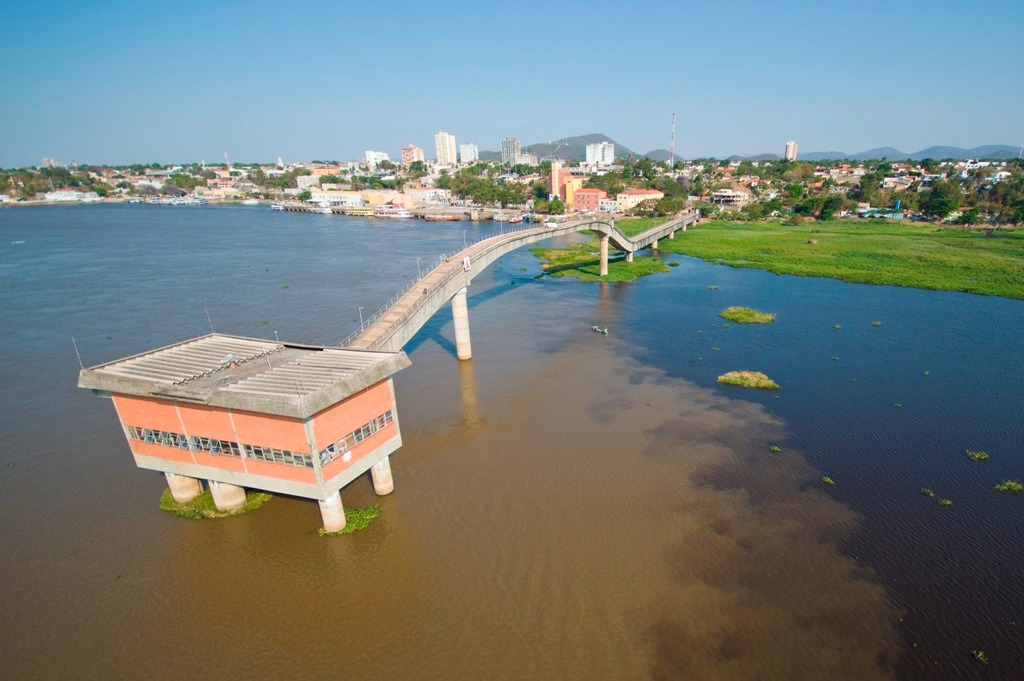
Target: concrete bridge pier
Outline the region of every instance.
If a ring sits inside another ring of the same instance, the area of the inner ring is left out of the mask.
[[[467,360],[472,358],[467,299],[467,288],[463,286],[453,297],[451,301],[453,316],[457,355],[459,360]]]
[[[668,235],[668,239],[673,240],[674,240],[675,230],[671,230]],[[685,230],[685,226],[683,229]]]
[[[606,276],[608,273],[608,260],[609,238],[606,234],[600,237],[600,276]]]
[[[325,499],[318,502],[324,524],[324,531],[332,533],[337,532],[343,529],[347,523],[341,498],[340,491],[336,491]]]
[[[626,257],[626,263],[630,263],[634,262],[634,256],[633,252],[627,252]]]
[[[656,238],[651,244],[650,246],[651,250],[658,250],[658,241]]]
[[[202,486],[199,480],[186,476],[165,472],[165,476],[173,498],[177,503],[187,503],[202,493]]]
[[[393,492],[394,488],[393,478],[389,460],[389,456],[386,456],[371,467],[371,474],[375,493],[380,496],[384,496]]]
[[[244,488],[226,483],[209,480],[209,487],[212,494],[215,505],[219,511],[230,511],[237,510],[246,504],[246,493]]]

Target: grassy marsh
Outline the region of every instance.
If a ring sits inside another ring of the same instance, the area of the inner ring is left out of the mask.
[[[599,242],[594,239],[584,243],[570,243],[564,248],[534,248],[533,252],[540,261],[542,270],[551,277],[574,277],[585,283],[604,281],[617,282],[628,282],[649,274],[670,271],[662,259],[649,256],[635,256],[632,263],[626,262],[624,255],[609,256],[607,277],[600,277],[600,261]]]
[[[716,221],[701,224],[660,243],[660,250],[688,255],[731,266],[757,268],[781,274],[828,277],[845,281],[974,293],[1024,299],[1024,231],[1001,232],[990,235],[980,231],[942,228],[934,225],[852,219],[798,226],[777,223],[740,223]],[[807,242],[812,228],[819,243],[811,246]]]

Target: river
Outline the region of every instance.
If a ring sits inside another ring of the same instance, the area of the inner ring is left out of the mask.
[[[499,228],[497,223],[390,221],[274,212],[243,206],[171,207],[102,205],[0,209],[0,311],[5,324],[0,502],[3,633],[0,637],[0,670],[5,678],[84,678],[619,679],[1017,679],[1024,666],[1024,591],[1019,560],[1024,539],[1024,497],[992,490],[1001,479],[1024,479],[1023,302],[962,294],[860,285],[729,268],[671,254],[672,270],[627,284],[587,284],[544,277],[528,249],[511,253],[473,280],[469,300],[474,359],[456,361],[450,312],[442,310],[405,348],[414,364],[394,377],[404,445],[392,458],[395,493],[377,499],[367,478],[341,491],[347,507],[381,503],[383,514],[361,533],[323,540],[316,503],[281,496],[245,517],[191,522],[157,510],[163,476],[135,468],[110,403],[75,387],[79,366],[72,335],[86,366],[215,331],[322,344],[337,343],[433,260]],[[762,370],[782,386],[774,393],[719,385],[716,376],[735,369]],[[777,313],[771,325],[736,325],[716,315],[731,304]],[[954,503],[946,508],[920,492],[926,486]],[[966,449],[988,451],[986,462],[969,462]]]

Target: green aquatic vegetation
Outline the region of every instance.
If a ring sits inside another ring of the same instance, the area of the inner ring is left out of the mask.
[[[714,221],[701,224],[673,240],[664,240],[661,251],[679,253],[730,266],[762,269],[782,274],[826,277],[845,281],[975,293],[1024,299],[1024,231],[1002,231],[987,235],[983,230],[947,229],[932,224],[895,221],[852,219],[814,224],[820,231],[818,246],[808,247],[809,225],[791,226],[773,222],[735,222]]]
[[[339,531],[335,532],[327,532],[322,526],[318,531],[319,535],[323,537],[345,535],[364,529],[376,518],[380,515],[381,509],[379,505],[372,505],[362,508],[344,509],[346,520],[346,526]]]
[[[615,220],[615,226],[624,236],[632,237],[647,231],[666,222],[668,218],[620,218]]]
[[[935,498],[936,496],[933,490],[929,488],[922,488],[921,493],[931,498]]]
[[[1003,482],[993,487],[998,491],[1014,493],[1019,493],[1024,491],[1024,486],[1019,481],[1009,480],[1004,480]]]
[[[832,359],[832,361],[839,361],[839,357],[833,356]]]
[[[673,262],[669,262],[668,265],[670,267],[678,267],[680,263],[676,261],[671,261]]]
[[[824,476],[820,480],[825,484],[831,486],[835,485],[835,483],[833,479],[828,476]]]
[[[842,328],[841,325],[837,324],[835,324],[833,328],[836,330],[838,330]]]
[[[708,288],[710,290],[717,290],[719,287],[716,285],[709,285]]]
[[[874,327],[880,327],[882,324],[882,322],[880,321],[872,321],[871,324]]]
[[[775,390],[779,388],[778,384],[770,379],[764,373],[749,371],[732,371],[718,377],[718,382],[725,384],[765,389],[770,390]]]
[[[663,259],[649,256],[635,256],[632,263],[626,262],[624,255],[608,258],[608,273],[605,277],[600,276],[600,254],[597,241],[593,240],[586,243],[570,243],[564,248],[534,248],[533,252],[540,261],[543,272],[553,277],[574,277],[585,283],[602,282],[629,282],[643,276],[660,272],[667,272],[669,268],[664,264]]]
[[[893,404],[894,408],[902,408],[903,404],[898,402]]]
[[[983,461],[988,459],[989,455],[984,451],[978,451],[966,450],[966,454],[968,458],[972,461]]]
[[[220,518],[241,515],[260,508],[271,499],[273,495],[263,492],[248,492],[246,502],[241,508],[231,511],[220,511],[214,503],[212,494],[208,488],[190,502],[180,503],[173,499],[170,489],[165,489],[159,503],[160,509],[184,518],[195,519]]]
[[[979,661],[988,666],[989,661],[984,651],[971,649],[971,654]]]
[[[770,447],[770,451],[775,452],[780,452],[781,448],[777,445],[773,445]]]
[[[939,505],[945,507],[951,506],[953,502],[951,500],[944,498],[943,498],[939,500]]]
[[[930,372],[926,370],[922,372],[923,377],[924,376],[929,376],[930,374]]]
[[[772,322],[777,316],[773,313],[765,313],[746,307],[732,306],[718,314],[721,317],[739,323],[754,323],[763,324]]]
[[[719,348],[717,347],[712,347],[711,350],[714,351],[719,351]]]

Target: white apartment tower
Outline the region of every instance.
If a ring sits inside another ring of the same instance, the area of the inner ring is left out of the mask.
[[[501,143],[501,160],[503,164],[510,165],[514,165],[521,156],[522,157],[519,138],[504,138]]]
[[[479,160],[479,154],[477,145],[474,143],[465,143],[459,145],[459,150],[460,162],[464,164],[473,163]]]
[[[785,160],[790,161],[795,161],[797,157],[797,142],[790,140],[792,141],[787,141],[785,148]]]
[[[615,144],[607,142],[600,142],[586,145],[586,163],[599,166],[605,166],[614,164],[615,154]]]
[[[371,166],[375,166],[382,162],[390,161],[389,155],[385,152],[366,150],[365,153],[365,163]]]
[[[436,158],[439,165],[454,166],[457,162],[455,137],[447,132],[442,130],[435,135]]]

